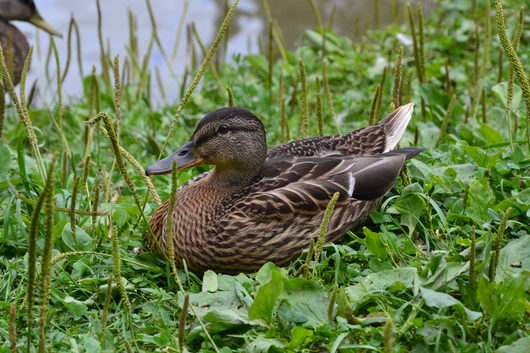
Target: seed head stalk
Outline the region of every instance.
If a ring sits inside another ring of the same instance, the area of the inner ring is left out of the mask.
[[[519,80],[522,89],[526,107],[527,143],[529,151],[530,149],[530,83],[524,71],[523,66],[511,42],[508,38],[506,28],[502,5],[500,0],[495,0],[498,35],[502,46],[510,62],[510,66],[514,69],[515,73]]]
[[[235,0],[234,2],[228,11],[224,19],[220,29],[212,45],[206,54],[200,67],[192,81],[189,88],[186,91],[176,110],[175,114],[170,124],[167,136],[161,148],[159,157],[161,157],[172,134],[176,123],[195,89],[200,81],[208,65],[220,44],[221,40],[226,32],[230,23],[231,18],[240,0]]]

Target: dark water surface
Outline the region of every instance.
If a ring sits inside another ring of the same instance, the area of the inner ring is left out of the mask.
[[[211,43],[223,19],[226,4],[225,0],[151,0],[160,39],[170,60],[171,71],[158,48],[152,51],[151,68],[158,67],[170,100],[176,98],[179,76],[190,60],[186,44],[186,26],[184,26],[179,39],[179,46],[175,48],[180,17],[184,11],[186,24],[194,23],[204,43]],[[358,40],[366,30],[403,21],[405,12],[405,1],[395,0],[316,0],[323,24],[354,40]],[[63,38],[56,38],[63,68],[66,60],[67,46],[66,37],[71,14],[75,17],[79,25],[82,45],[82,60],[83,74],[88,74],[94,65],[98,71],[101,66],[99,57],[100,53],[97,31],[97,9],[95,0],[35,0],[36,4],[44,18],[63,33]],[[105,45],[110,47],[111,57],[119,54],[122,59],[128,55],[127,50],[129,42],[128,8],[135,14],[140,58],[146,52],[151,36],[151,25],[145,0],[100,0],[103,17],[102,29]],[[259,53],[259,41],[266,42],[268,35],[268,22],[260,0],[241,0],[237,11],[232,20],[227,49],[228,58],[234,53]],[[309,0],[267,0],[272,18],[278,22],[287,46],[293,49],[304,30],[315,28],[317,22]],[[49,46],[48,34],[36,30],[30,25],[17,22],[17,26],[27,35],[29,42],[36,47],[28,85],[38,78],[40,93],[53,96],[54,86],[46,87],[46,59]],[[77,60],[74,56],[64,86],[65,96],[79,96],[82,88]],[[425,13],[433,7],[433,0],[423,1]],[[50,77],[54,80],[55,65],[52,59],[49,66]]]

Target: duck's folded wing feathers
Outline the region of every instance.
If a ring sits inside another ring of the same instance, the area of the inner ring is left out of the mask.
[[[351,201],[352,198],[362,200],[371,200],[379,198],[388,192],[394,183],[405,160],[406,154],[383,154],[376,156],[352,158],[333,156],[322,158],[283,158],[277,161],[271,160],[264,170],[262,179],[253,185],[251,189],[236,203],[236,207],[254,218],[288,218],[300,215],[312,215],[322,212],[326,207],[334,193],[339,192],[338,205]]]

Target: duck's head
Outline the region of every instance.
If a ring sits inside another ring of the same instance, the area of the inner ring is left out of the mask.
[[[200,121],[190,139],[186,143],[170,156],[154,163],[146,169],[146,175],[163,174],[171,173],[172,164],[175,160],[178,171],[183,169],[202,164],[210,164],[216,167],[211,178],[220,184],[228,185],[240,185],[248,183],[260,170],[265,160],[267,153],[265,131],[262,123],[256,116],[246,109],[233,107],[226,107],[214,111],[208,114]]]
[[[62,36],[60,32],[44,20],[39,13],[33,0],[0,0],[0,20],[6,22],[15,20],[26,21],[31,23],[37,27],[42,29],[53,35]]]

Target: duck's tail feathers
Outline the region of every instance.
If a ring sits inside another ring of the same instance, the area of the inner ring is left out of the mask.
[[[361,157],[356,159],[356,163],[352,169],[352,174],[354,178],[354,188],[351,196],[360,200],[373,200],[384,196],[392,187],[405,161],[412,158],[419,153],[425,148],[417,147],[409,147],[371,156]]]
[[[409,123],[412,116],[414,104],[410,103],[399,107],[385,118],[379,122],[379,126],[382,126],[385,132],[386,137],[386,141],[385,148],[384,152],[388,152],[394,150],[401,139]]]

